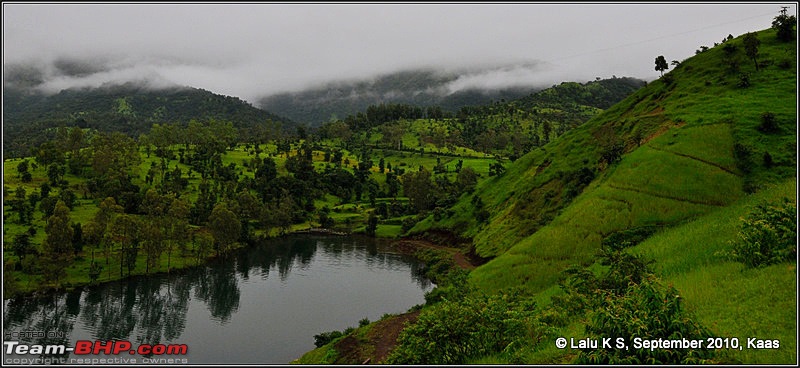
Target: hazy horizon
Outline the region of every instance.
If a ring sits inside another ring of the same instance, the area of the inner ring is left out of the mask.
[[[264,96],[307,89],[334,82],[361,81],[403,70],[425,69],[462,74],[446,86],[448,93],[468,88],[493,89],[518,86],[542,86],[564,81],[584,81],[615,76],[652,80],[660,74],[654,70],[654,57],[663,55],[669,60],[682,60],[692,56],[701,45],[711,47],[729,34],[733,36],[768,28],[783,5],[796,14],[795,3],[675,4],[519,3],[505,4],[471,3],[459,4],[293,4],[287,3],[105,4],[3,3],[3,50],[4,86],[9,72],[21,67],[40,70],[38,90],[53,92],[72,87],[95,87],[110,83],[139,82],[155,87],[174,85],[188,86],[237,97],[254,104]]]

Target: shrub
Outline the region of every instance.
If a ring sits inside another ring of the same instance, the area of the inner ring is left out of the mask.
[[[681,298],[673,287],[665,287],[656,281],[655,276],[651,275],[638,284],[631,284],[623,295],[616,295],[602,290],[598,296],[603,302],[600,307],[591,309],[586,330],[591,336],[597,338],[611,338],[612,345],[616,346],[617,338],[622,338],[631,349],[604,349],[599,346],[595,349],[584,350],[579,353],[577,364],[700,364],[710,362],[714,350],[686,348],[633,349],[632,342],[634,338],[648,339],[657,337],[669,340],[693,339],[705,339],[711,336],[710,331],[690,318],[684,311],[681,302]]]
[[[331,331],[329,332],[325,332],[315,335],[314,334],[315,344],[316,347],[321,347],[333,341],[334,340],[343,336],[343,333],[340,331]]]
[[[536,343],[549,334],[548,330],[535,320],[533,302],[514,291],[489,296],[483,295],[471,295],[461,301],[442,301],[422,311],[417,322],[402,330],[398,338],[398,344],[385,361],[390,364],[463,364],[470,358],[502,353],[513,353],[519,347]]]
[[[402,232],[405,233],[409,231],[411,229],[416,225],[417,221],[414,217],[408,217],[404,219],[403,219],[401,227]]]
[[[750,80],[750,75],[747,73],[743,73],[739,75],[739,81],[737,85],[738,87],[742,88],[746,88],[750,86],[751,85]]]
[[[581,350],[577,358],[577,364],[677,364],[706,363],[712,358],[714,351],[695,349],[616,349],[617,338],[623,338],[628,347],[632,347],[632,339],[638,337],[645,339],[656,337],[668,339],[703,339],[710,336],[709,331],[690,317],[682,308],[680,297],[673,287],[664,287],[649,269],[650,262],[625,252],[604,247],[599,257],[602,265],[608,266],[608,270],[598,277],[589,269],[573,266],[564,272],[565,278],[558,283],[565,294],[552,296],[553,304],[542,313],[542,321],[557,326],[565,326],[574,318],[587,318],[586,332],[593,338],[611,338],[612,349],[604,349],[601,345],[594,349]]]
[[[753,151],[751,147],[747,145],[739,143],[735,143],[733,147],[734,149],[734,157],[736,161],[737,166],[742,172],[747,173],[751,172],[754,164],[753,162],[752,155]]]
[[[796,211],[796,205],[785,197],[780,203],[774,204],[760,203],[746,218],[742,218],[737,240],[732,242],[733,248],[731,254],[734,260],[744,263],[746,267],[751,268],[760,267],[796,259],[796,226],[797,222]]]
[[[761,123],[757,129],[764,133],[773,133],[778,131],[779,127],[774,113],[770,112],[766,112],[761,115]]]
[[[619,250],[636,245],[649,237],[660,228],[656,226],[642,226],[624,230],[618,231],[611,234],[604,238],[601,243],[602,247],[613,250]]]

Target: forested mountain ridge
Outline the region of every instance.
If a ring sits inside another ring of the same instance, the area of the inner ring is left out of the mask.
[[[257,104],[265,109],[290,118],[296,121],[315,126],[366,110],[367,106],[392,103],[414,105],[420,107],[438,106],[447,111],[454,112],[464,106],[484,105],[496,101],[517,99],[544,88],[544,86],[512,87],[489,89],[465,88],[450,92],[449,84],[458,80],[461,75],[455,72],[448,73],[429,69],[419,69],[396,72],[358,81],[350,81],[332,82],[319,87],[296,92],[280,93],[264,97]]]
[[[152,124],[185,124],[192,120],[205,121],[214,119],[232,122],[235,127],[247,132],[252,128],[270,121],[281,125],[288,130],[297,124],[289,119],[255,107],[239,98],[217,94],[202,89],[185,87],[181,88],[151,89],[132,83],[96,88],[68,89],[52,95],[48,95],[17,87],[3,87],[3,146],[6,157],[17,157],[31,154],[30,149],[52,137],[52,129],[61,126],[74,126],[108,132],[113,131],[123,132],[134,137],[149,130]]]

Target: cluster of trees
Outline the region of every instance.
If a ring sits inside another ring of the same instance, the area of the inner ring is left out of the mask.
[[[166,269],[171,269],[174,255],[200,260],[211,254],[224,255],[239,243],[252,240],[257,229],[269,234],[274,228],[280,233],[286,233],[292,224],[313,220],[318,214],[321,226],[333,227],[329,209],[316,209],[314,201],[328,194],[338,197],[343,203],[366,201],[374,208],[367,222],[368,232],[374,234],[379,219],[426,212],[451,206],[462,193],[471,191],[478,182],[478,174],[460,161],[452,181],[440,161],[434,173],[422,167],[416,172],[393,166],[381,158],[376,165],[369,147],[362,148],[352,164],[342,150],[320,147],[312,136],[305,140],[278,140],[275,151],[267,152],[257,143],[244,145],[251,158],[239,164],[222,160],[227,151],[236,145],[237,129],[228,122],[212,120],[207,123],[189,122],[187,126],[156,124],[137,141],[121,133],[106,133],[75,127],[57,129],[56,139],[38,146],[34,161],[26,160],[17,165],[17,174],[22,182],[32,182],[36,170],[43,168],[48,177],[30,194],[23,185],[15,189],[13,198],[8,202],[19,223],[32,227],[30,232],[15,235],[14,248],[19,259],[18,270],[42,274],[47,282],[57,285],[77,254],[90,254],[90,277],[95,281],[104,269],[111,278],[111,259],[118,261],[120,278],[133,272],[141,254],[145,260],[145,273],[160,269],[163,256],[167,258]],[[70,212],[78,203],[79,194],[84,206],[88,199],[97,203],[96,215],[88,221],[72,222]],[[30,242],[37,230],[32,226],[36,206],[48,224],[44,229],[48,239],[38,248]],[[401,195],[409,197],[409,205],[377,203],[378,198],[396,198]],[[281,174],[275,157],[282,154],[286,157],[283,167],[287,174]],[[325,164],[320,169],[314,168],[321,155]],[[376,179],[375,172],[386,177],[380,185]],[[151,162],[140,172],[144,156]],[[67,174],[77,179],[65,180]]]

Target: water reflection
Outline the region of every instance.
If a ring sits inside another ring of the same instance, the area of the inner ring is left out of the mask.
[[[36,298],[27,296],[4,301],[3,322],[7,341],[19,341],[24,344],[50,345],[57,344],[73,346],[77,340],[126,340],[134,344],[163,344],[191,340],[193,336],[183,336],[188,326],[194,326],[194,334],[199,330],[219,331],[232,322],[233,317],[240,319],[235,326],[262,323],[263,318],[279,316],[284,311],[289,317],[284,319],[284,323],[300,324],[306,322],[311,324],[300,338],[313,342],[313,334],[327,329],[299,316],[300,310],[314,306],[320,310],[311,313],[326,315],[326,302],[333,304],[352,303],[361,304],[361,300],[335,300],[336,289],[312,290],[311,295],[320,298],[310,303],[307,297],[276,294],[276,286],[269,288],[263,285],[275,272],[283,287],[290,290],[325,283],[319,282],[286,284],[293,272],[298,274],[293,278],[319,277],[321,271],[346,270],[355,274],[339,282],[343,287],[366,288],[374,286],[357,284],[371,280],[374,273],[386,274],[399,271],[401,276],[417,285],[414,294],[418,301],[431,284],[420,273],[421,264],[408,257],[388,252],[385,244],[364,238],[327,238],[300,236],[275,240],[242,250],[224,259],[214,261],[210,264],[167,275],[141,277],[89,287],[67,293],[53,294]],[[261,308],[240,311],[245,304],[243,294],[261,304]],[[214,336],[204,336],[196,344],[214,344]],[[207,319],[196,312],[194,306],[204,307],[210,315]],[[45,336],[19,336],[28,331],[41,331]],[[394,288],[396,282],[382,281],[377,287]],[[267,336],[241,336],[248,340],[271,338]],[[393,306],[401,301],[382,301]],[[295,298],[302,306],[290,305]],[[386,298],[375,291],[375,298]],[[214,324],[209,327],[195,327],[208,325],[210,319]],[[400,292],[398,298],[410,298]],[[287,361],[269,361],[269,363],[286,363]],[[340,326],[344,327],[352,322],[346,321]],[[378,315],[388,311],[378,311]]]

